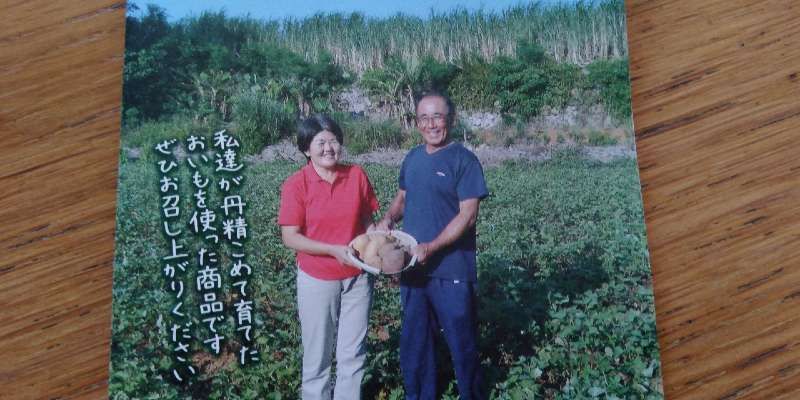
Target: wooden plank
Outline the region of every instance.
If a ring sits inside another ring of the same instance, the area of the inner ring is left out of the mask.
[[[114,221],[124,30],[124,3],[111,1],[55,2],[37,0],[3,2],[4,23],[0,25],[0,156],[3,168],[0,172],[0,220],[4,228],[0,233],[0,352],[0,398],[107,398]]]
[[[800,121],[800,80],[796,77],[800,66],[800,9],[795,1],[739,1],[696,2],[640,1],[629,3],[629,33],[636,133],[649,243],[654,274],[658,328],[666,396],[670,399],[798,398],[800,389],[800,320],[794,311],[800,302],[800,271],[794,268],[800,256],[799,159],[800,149],[796,134]]]
[[[800,301],[799,272],[800,243],[800,147],[795,133],[800,122],[800,8],[793,0],[771,1],[741,0],[687,2],[631,0],[628,4],[630,53],[637,143],[653,269],[666,394],[668,399],[790,399],[800,397],[800,320],[794,311]],[[111,295],[114,219],[125,4],[112,1],[10,1],[1,5],[7,23],[0,26],[0,204],[0,314],[0,398],[106,398]]]

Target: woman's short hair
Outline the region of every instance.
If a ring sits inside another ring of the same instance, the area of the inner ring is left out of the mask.
[[[301,153],[305,154],[309,149],[313,139],[318,133],[326,130],[333,133],[339,143],[343,145],[343,132],[337,123],[330,117],[324,114],[314,114],[307,118],[301,119],[298,125],[297,136],[297,146]]]

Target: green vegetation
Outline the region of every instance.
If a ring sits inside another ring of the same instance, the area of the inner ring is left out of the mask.
[[[482,202],[478,227],[481,353],[492,399],[574,399],[579,398],[662,399],[650,277],[636,164],[631,158],[603,164],[581,159],[575,152],[563,151],[543,163],[511,163],[485,170],[491,195]],[[248,202],[248,261],[254,270],[249,285],[256,308],[255,328],[262,361],[246,368],[239,368],[227,347],[217,359],[197,347],[194,360],[206,360],[194,382],[184,388],[167,383],[162,377],[170,362],[166,321],[173,302],[158,267],[160,252],[158,177],[154,161],[122,161],[120,167],[110,392],[112,398],[178,398],[273,399],[298,397],[300,369],[300,334],[296,316],[294,255],[281,244],[276,218],[279,192],[275,189],[300,165],[282,162],[251,166],[246,170],[243,194]],[[365,398],[400,398],[402,391],[398,355],[400,316],[399,291],[394,280],[379,278],[370,322],[368,363],[364,386]],[[365,166],[384,210],[396,189],[397,169],[378,165]],[[443,356],[440,379],[444,398],[453,399],[456,395],[454,378]]]
[[[382,67],[387,58],[394,55],[416,64],[429,55],[443,62],[456,63],[474,54],[489,61],[499,56],[516,56],[516,41],[535,41],[559,62],[585,64],[596,59],[624,57],[627,53],[624,2],[619,0],[604,0],[544,5],[540,3],[520,4],[497,14],[483,11],[471,12],[461,9],[433,15],[426,19],[403,15],[380,19],[366,17],[361,14],[319,14],[311,18],[283,21],[283,25],[275,23],[270,25],[263,36],[267,40],[286,47],[313,60],[320,48],[332,53],[336,62],[355,72]]]
[[[175,386],[163,378],[171,363],[166,321],[173,301],[159,270],[159,203],[153,143],[227,129],[243,142],[242,155],[255,154],[265,146],[293,136],[297,119],[315,112],[330,113],[342,125],[349,153],[412,147],[420,138],[414,130],[414,98],[432,88],[450,94],[460,111],[493,112],[503,122],[478,132],[460,120],[450,134],[458,140],[508,145],[521,142],[608,145],[617,143],[618,133],[577,127],[558,132],[531,129],[537,118],[580,106],[603,110],[624,127],[631,118],[623,0],[600,0],[587,2],[518,5],[499,13],[458,9],[424,19],[403,15],[378,20],[358,14],[318,14],[304,19],[258,20],[208,12],[170,24],[158,6],[141,10],[131,3],[127,20],[123,110],[123,147],[140,149],[139,159],[120,158],[110,391],[112,398],[174,398],[277,399],[297,397],[300,373],[299,334],[295,303],[293,254],[281,245],[276,219],[280,183],[300,166],[281,161],[247,168],[243,195],[248,202],[248,262],[254,267],[249,286],[256,310],[255,326],[261,362],[239,369],[232,345],[216,358],[197,345],[193,359],[201,373],[187,386]],[[481,352],[492,399],[662,399],[651,286],[635,161],[626,159],[604,164],[584,160],[573,150],[562,150],[546,163],[510,163],[485,170],[492,195],[482,203],[478,225]],[[397,282],[382,277],[377,284],[369,332],[370,349],[364,386],[365,398],[394,399],[403,397],[398,358],[400,310]],[[396,188],[397,168],[366,165],[384,210]],[[339,103],[338,93],[364,91],[373,107],[355,116]],[[440,380],[443,399],[456,398],[455,380],[443,352]],[[236,338],[230,319],[220,331],[228,338]]]
[[[463,108],[469,110],[493,110],[495,107],[495,100],[494,91],[490,81],[492,75],[491,64],[478,58],[463,62],[458,74],[453,79],[447,89],[450,96],[453,102]]]
[[[414,111],[415,100],[427,90],[447,91],[448,85],[456,73],[454,66],[439,62],[431,57],[426,57],[420,63],[402,61],[404,60],[394,57],[387,60],[385,67],[365,71],[360,83],[374,101],[389,107],[389,115],[400,119],[405,130],[414,126]]]
[[[413,139],[402,130],[399,125],[391,121],[386,121],[372,122],[349,118],[337,114],[337,120],[344,122],[340,125],[345,133],[345,147],[350,154],[358,154],[366,152],[380,150],[381,148],[388,147],[396,148],[403,147]]]
[[[579,69],[569,64],[559,64],[552,61],[538,45],[522,42],[519,45],[518,58],[514,59],[503,57],[493,64],[489,82],[493,85],[502,112],[524,119],[528,119],[539,115],[544,107],[560,109],[566,106],[571,96],[579,77]]]
[[[587,75],[586,80],[587,92],[599,97],[599,101],[611,115],[619,120],[624,120],[631,117],[631,98],[628,69],[628,59],[620,59],[618,60],[598,60],[587,66]]]
[[[274,143],[294,130],[294,120],[291,116],[290,107],[270,97],[263,91],[255,89],[241,92],[233,98],[233,116],[236,123],[235,130],[245,145],[242,149],[242,154],[254,154],[259,152],[265,145]]]
[[[258,20],[247,17],[229,17],[223,12],[205,12],[170,24],[163,9],[150,5],[144,11],[131,3],[127,19],[123,106],[123,145],[147,123],[151,132],[191,120],[195,128],[223,127],[248,140],[245,154],[256,154],[262,147],[292,135],[296,120],[315,112],[338,113],[345,119],[339,121],[359,132],[399,127],[402,132],[365,135],[385,142],[354,146],[353,150],[393,147],[414,128],[414,99],[431,88],[450,94],[461,111],[487,111],[524,122],[546,113],[558,113],[569,105],[601,106],[624,126],[630,115],[630,97],[625,55],[624,12],[622,0],[603,0],[595,2],[519,5],[498,13],[458,9],[424,19],[403,15],[383,19],[369,18],[359,14],[318,14],[304,19]],[[365,118],[351,117],[336,101],[337,94],[351,88],[362,88],[373,104]],[[508,136],[498,142],[513,143],[517,138]],[[153,128],[155,121],[167,124],[162,128]]]

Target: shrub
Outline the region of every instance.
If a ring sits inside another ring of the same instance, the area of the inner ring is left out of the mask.
[[[490,83],[491,72],[491,68],[489,64],[480,60],[466,62],[450,83],[448,91],[454,103],[458,104],[461,108],[471,110],[490,110],[494,108],[495,98],[495,94]]]
[[[388,108],[389,115],[400,120],[404,128],[410,128],[413,117],[413,89],[417,71],[415,67],[407,64],[398,58],[389,58],[384,68],[378,68],[365,71],[360,81],[360,86],[365,89],[372,101],[380,106]]]
[[[340,119],[339,119],[345,134],[345,146],[350,154],[358,154],[376,150],[383,148],[400,148],[406,139],[406,135],[400,126],[395,121],[382,121],[374,122],[362,119]]]
[[[373,102],[389,108],[390,115],[399,119],[405,129],[413,126],[415,99],[425,92],[431,90],[446,92],[448,86],[457,74],[456,67],[451,64],[440,62],[429,56],[424,58],[419,62],[407,62],[397,57],[392,57],[387,60],[384,67],[372,69],[365,71],[360,82],[361,87],[365,89]]]
[[[147,5],[147,11],[138,16],[134,14],[140,9],[132,4],[129,8],[126,23],[125,37],[126,45],[123,75],[124,88],[123,93],[123,111],[126,116],[129,109],[137,109],[138,116],[145,119],[157,119],[169,110],[171,98],[180,91],[178,80],[180,74],[174,67],[182,65],[174,59],[180,44],[170,36],[175,29],[167,22],[166,10],[154,5]]]
[[[263,90],[246,90],[233,97],[233,120],[235,127],[235,133],[243,144],[242,151],[243,155],[258,153],[263,146],[275,143],[282,137],[290,135],[294,128],[295,119],[289,107],[269,97]]]
[[[177,139],[181,141],[193,133],[210,133],[209,129],[202,125],[192,121],[189,117],[175,116],[169,119],[158,121],[149,121],[143,122],[136,127],[123,126],[121,132],[121,147],[126,148],[137,148],[141,150],[141,159],[148,160],[152,159],[152,150],[154,145],[166,140]]]
[[[425,91],[433,90],[445,92],[457,73],[457,69],[453,64],[440,62],[431,56],[426,56],[419,65],[418,70],[413,78],[412,86],[415,96]]]
[[[606,146],[618,144],[618,140],[614,137],[606,133],[598,131],[591,131],[587,136],[587,143],[592,146]]]
[[[461,120],[457,119],[454,124],[454,125],[448,132],[448,137],[452,140],[466,144],[470,142],[470,140],[475,141],[475,135],[471,128],[465,123]],[[420,133],[414,132],[415,135],[419,135]]]
[[[189,100],[188,109],[192,114],[194,119],[207,121],[211,120],[226,121],[229,119],[231,110],[231,98],[236,91],[237,81],[236,77],[227,72],[216,70],[209,70],[192,76],[192,85],[194,90]]]
[[[526,120],[541,114],[545,107],[562,108],[567,104],[580,77],[578,68],[570,64],[559,64],[550,59],[538,45],[522,42],[518,46],[518,58],[500,57],[492,66],[490,84],[496,95],[502,112],[514,114]]]
[[[123,93],[123,111],[136,108],[142,117],[156,119],[170,111],[171,99],[181,91],[179,87],[177,73],[170,63],[171,56],[174,52],[174,44],[165,39],[149,47],[138,50],[128,49],[125,54],[125,63],[123,71],[124,88]]]
[[[341,67],[335,64],[331,56],[327,52],[323,52],[319,56],[317,61],[307,65],[302,75],[306,84],[303,94],[311,103],[311,111],[316,112],[325,112],[329,113],[333,111],[331,97],[337,90],[352,83],[352,76]]]
[[[587,65],[586,88],[594,93],[594,101],[599,101],[610,115],[619,121],[625,121],[631,118],[631,100],[630,85],[628,69],[628,61],[626,57],[625,59],[608,60],[599,60]]]
[[[284,88],[280,92],[281,100],[292,101],[297,107],[301,114],[306,116],[314,112],[332,112],[330,98],[336,90],[350,83],[352,79],[351,75],[338,66],[334,64],[330,55],[324,52],[318,56],[317,61],[309,63],[301,56],[288,49],[265,43],[250,43],[243,49],[242,64],[246,67],[244,71],[280,84]]]

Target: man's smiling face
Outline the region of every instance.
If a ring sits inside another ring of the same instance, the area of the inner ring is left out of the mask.
[[[430,152],[435,151],[447,144],[448,132],[448,116],[450,111],[444,98],[437,96],[427,96],[420,100],[417,107],[417,126],[421,134],[426,145],[426,149]]]

